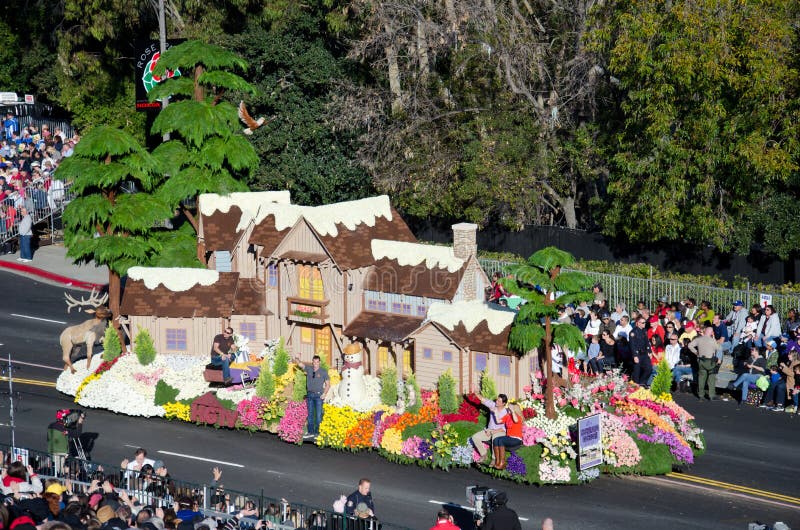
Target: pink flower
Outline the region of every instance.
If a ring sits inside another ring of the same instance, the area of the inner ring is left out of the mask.
[[[559,407],[565,407],[567,403],[567,400],[564,398],[562,398],[558,400],[558,403]]]
[[[612,381],[613,382],[609,382],[607,386],[608,390],[613,391],[615,387],[615,383]]]
[[[533,388],[529,385],[523,387],[523,392],[527,394],[530,394],[532,389]]]
[[[579,403],[577,399],[576,398],[572,398],[570,402],[573,407],[578,408]]]
[[[297,402],[290,401],[286,404],[285,413],[278,426],[278,434],[281,439],[290,443],[299,443],[302,439],[305,429],[307,418],[307,408],[305,400]]]
[[[535,373],[535,377],[538,379],[542,379],[543,375],[541,370],[537,370]]]

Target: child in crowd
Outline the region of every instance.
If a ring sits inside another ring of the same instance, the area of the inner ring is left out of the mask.
[[[741,333],[741,342],[745,343],[754,339],[756,333],[757,323],[753,315],[751,314],[746,317],[746,323]]]
[[[599,336],[594,334],[591,338],[591,342],[588,349],[588,367],[586,370],[588,373],[597,374],[601,372],[601,368],[598,362],[598,357],[600,353]]]

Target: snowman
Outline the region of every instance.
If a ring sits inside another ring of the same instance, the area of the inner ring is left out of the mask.
[[[342,368],[342,378],[338,388],[338,392],[339,398],[349,405],[353,406],[364,401],[366,397],[366,385],[364,380],[363,355],[361,345],[357,343],[353,343],[344,348],[344,358],[345,362]]]

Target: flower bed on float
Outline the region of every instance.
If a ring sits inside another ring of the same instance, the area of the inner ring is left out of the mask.
[[[598,477],[600,473],[656,475],[670,472],[674,466],[688,465],[705,450],[705,440],[693,417],[666,394],[656,396],[616,373],[582,379],[568,390],[556,389],[557,418],[546,419],[543,396],[528,389],[518,401],[524,416],[523,445],[509,454],[506,469],[497,470],[480,461],[468,438],[486,425],[486,416],[475,395],[464,396],[456,413],[443,414],[439,408],[437,392],[423,390],[418,404],[402,412],[380,403],[380,380],[366,375],[367,398],[358,410],[343,405],[335,398],[324,404],[324,417],[316,445],[344,451],[376,451],[390,461],[446,470],[453,468],[475,466],[493,476],[534,484],[587,482]],[[188,356],[160,355],[150,365],[142,366],[134,354],[124,354],[111,362],[101,362],[101,356],[94,356],[89,370],[83,362],[76,364],[77,373],[64,372],[58,377],[57,390],[73,396],[80,406],[109,410],[128,415],[191,421],[191,404],[211,390],[202,377],[206,359]],[[270,398],[255,396],[255,389],[238,386],[215,390],[218,401],[236,413],[236,428],[272,432],[288,443],[302,443],[306,424],[306,402],[293,400],[294,365],[290,365],[288,372],[276,379],[275,392]],[[603,465],[583,472],[577,470],[577,419],[594,413],[602,415]],[[335,371],[331,371],[335,384],[339,379]]]

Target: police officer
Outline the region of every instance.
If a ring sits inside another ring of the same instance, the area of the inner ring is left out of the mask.
[[[647,382],[652,371],[652,364],[650,358],[650,344],[645,327],[646,323],[644,317],[639,317],[636,321],[636,325],[631,331],[629,337],[629,343],[633,359],[633,363],[632,380],[639,385],[645,385]]]

